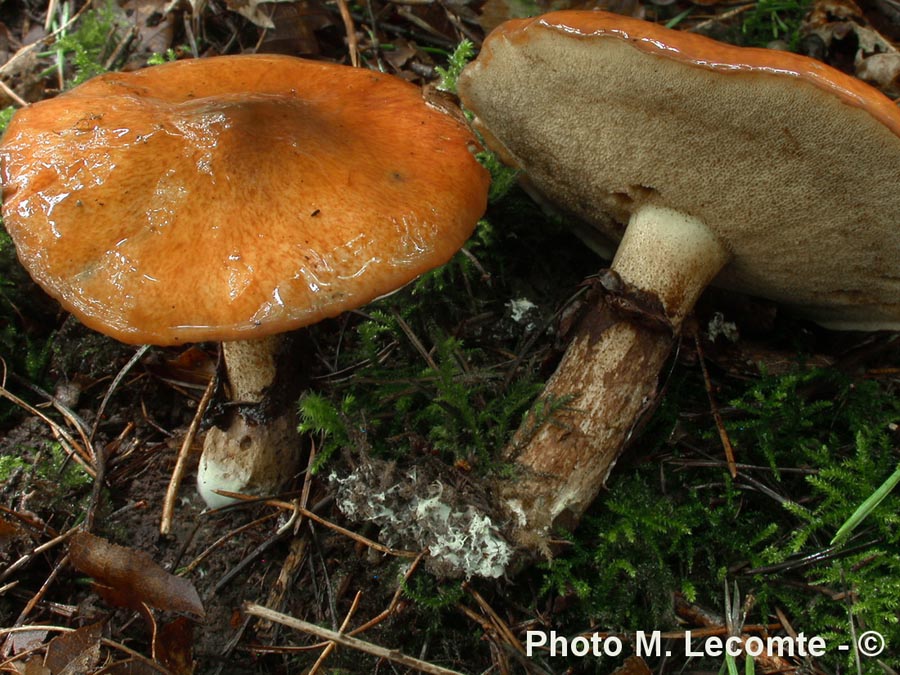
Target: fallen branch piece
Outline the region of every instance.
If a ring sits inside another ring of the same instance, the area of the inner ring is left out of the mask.
[[[395,650],[389,649],[318,626],[275,611],[251,602],[246,602],[242,608],[243,613],[269,620],[312,635],[331,641],[340,645],[400,664],[433,675],[463,675],[458,671],[451,670],[409,656]]]

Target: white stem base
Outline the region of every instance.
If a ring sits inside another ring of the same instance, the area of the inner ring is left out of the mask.
[[[229,504],[235,500],[216,494],[216,490],[258,495],[275,493],[297,470],[301,453],[296,414],[287,414],[265,423],[253,423],[237,412],[228,428],[223,430],[213,426],[206,435],[198,473],[198,491],[209,507],[215,508]],[[275,379],[278,353],[281,345],[281,335],[261,339],[229,342],[223,344],[223,351],[232,400],[241,403],[261,404]]]
[[[198,472],[198,491],[209,508],[217,508],[232,503],[235,499],[216,494],[216,490],[255,495],[272,495],[297,471],[301,450],[296,415],[288,414],[261,425],[250,425],[242,415],[236,415],[232,424],[226,431],[214,427],[207,432]]]

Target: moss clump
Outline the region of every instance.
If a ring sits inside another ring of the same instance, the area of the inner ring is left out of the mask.
[[[15,446],[8,450],[11,454],[0,455],[0,484],[9,485],[16,484],[16,492],[20,494],[32,494],[37,496],[30,503],[30,508],[38,512],[53,512],[77,513],[81,511],[70,503],[74,496],[81,498],[89,494],[93,479],[75,462],[70,460],[60,444],[55,442],[46,442],[34,446],[28,445]]]
[[[744,15],[738,34],[734,36],[734,42],[739,45],[762,47],[775,40],[784,40],[794,52],[800,43],[800,27],[804,17],[811,4],[810,0],[760,0],[751,10]]]
[[[451,334],[452,327],[434,318],[440,316],[462,320],[459,307],[443,300],[459,293],[467,279],[471,283],[474,269],[471,258],[460,256],[449,266],[425,276],[412,287],[367,310],[365,318],[350,328],[344,339],[339,364],[357,365],[357,374],[349,381],[336,383],[331,394],[309,394],[300,401],[301,430],[325,433],[319,456],[327,457],[339,447],[363,447],[379,456],[437,454],[452,464],[460,460],[468,464],[489,462],[494,450],[502,445],[542,386],[535,377],[515,374],[507,380],[509,356],[486,350],[475,342]]]
[[[440,78],[436,88],[455,94],[457,90],[457,81],[459,76],[463,69],[475,54],[475,45],[469,40],[462,40],[457,46],[448,59],[448,63],[446,68],[439,66],[435,69]]]

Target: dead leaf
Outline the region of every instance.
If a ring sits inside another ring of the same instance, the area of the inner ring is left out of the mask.
[[[856,67],[856,76],[872,84],[888,95],[895,96],[900,96],[900,52],[876,54],[860,60]]]
[[[4,646],[10,649],[12,654],[18,654],[32,650],[44,644],[49,633],[49,630],[39,629],[20,631],[10,633]]]
[[[886,91],[896,86],[897,72],[896,67],[898,50],[892,42],[869,25],[860,7],[852,0],[816,0],[801,29],[802,35],[817,35],[831,52],[835,43],[856,44],[853,62],[858,74],[862,71],[868,73],[868,77],[863,77]],[[867,64],[874,57],[874,63]]]
[[[266,11],[261,8],[261,5],[276,3],[293,2],[293,0],[226,0],[226,5],[228,9],[242,15],[256,25],[262,28],[271,29],[275,28],[275,25]]]
[[[321,0],[298,0],[289,4],[282,4],[274,6],[270,17],[275,25],[274,30],[267,31],[261,51],[268,53],[281,53],[295,55],[313,56],[322,53],[317,32],[335,25],[333,17],[329,14],[328,9]]]
[[[214,359],[202,349],[192,346],[181,352],[173,358],[160,358],[158,354],[153,354],[144,360],[142,365],[155,376],[171,382],[205,388],[211,378],[215,375],[216,363]]]
[[[122,9],[127,12],[138,32],[139,42],[141,46],[146,52],[162,54],[172,46],[175,28],[175,13],[166,13],[166,0],[125,0],[121,5]]]
[[[182,611],[201,618],[205,615],[200,599],[192,583],[188,580],[172,575],[156,564],[150,556],[143,552],[113,544],[99,537],[81,531],[70,539],[69,553],[73,566],[81,572],[90,576],[99,584],[98,592],[109,603],[141,611],[143,605],[166,611]]]
[[[100,659],[100,642],[104,622],[100,621],[58,636],[49,642],[43,665],[50,675],[80,675],[90,672]]]
[[[7,539],[20,534],[23,532],[22,528],[16,524],[10,522],[3,518],[0,518],[0,543],[5,544]]]
[[[397,71],[402,70],[409,60],[418,54],[417,49],[406,40],[401,37],[398,37],[393,41],[394,49],[390,51],[385,51],[382,58],[393,67]]]
[[[193,642],[193,622],[184,617],[179,617],[173,621],[161,626],[154,637],[153,651],[154,659],[176,675],[191,675],[194,669],[192,652]]]
[[[17,664],[13,664],[22,675],[52,675],[50,670],[44,666],[42,657],[38,656],[33,656],[25,663],[23,669],[19,669]]]

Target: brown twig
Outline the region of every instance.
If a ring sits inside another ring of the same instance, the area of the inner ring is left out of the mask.
[[[142,345],[123,367],[118,372],[107,389],[98,409],[96,413],[95,419],[89,435],[89,440],[93,440],[104,415],[106,407],[112,395],[125,376],[130,370],[140,359],[150,347],[149,345]]]
[[[463,583],[461,587],[473,597],[483,612],[487,615],[495,629],[507,644],[511,645],[514,650],[524,655],[525,653],[525,648],[515,635],[510,628],[480,594],[468,583]]]
[[[345,30],[349,55],[353,67],[359,67],[359,52],[358,39],[356,33],[355,25],[348,6],[346,0],[338,0],[338,6]]]
[[[79,463],[82,467],[93,479],[97,474],[91,464],[93,458],[90,452],[90,445],[87,449],[77,442],[71,434],[59,424],[37,409],[7,390],[5,386],[6,378],[6,362],[0,357],[0,367],[2,367],[3,374],[0,380],[0,397],[6,398],[12,402],[43,421],[50,427],[55,437],[69,456]]]
[[[21,107],[25,107],[30,104],[22,98],[10,87],[4,82],[0,79],[0,89],[11,99],[18,105]]]
[[[6,579],[15,571],[24,565],[34,557],[49,550],[70,538],[73,534],[82,528],[78,525],[44,543],[34,548],[33,551],[22,556],[0,573],[0,583]]]
[[[266,599],[266,606],[279,610],[283,608],[287,593],[293,586],[297,573],[306,557],[309,539],[299,536],[299,529],[304,521],[303,516],[296,507],[289,519],[278,529],[279,535],[293,531],[293,537],[290,543],[288,553],[285,557],[277,578],[274,583]],[[312,469],[316,455],[316,447],[312,442],[308,459],[301,494],[295,504],[307,508],[312,487]],[[267,622],[259,622],[257,629],[257,636],[270,630],[271,624]]]
[[[61,570],[68,562],[69,557],[66,553],[57,563],[43,583],[40,588],[31,598],[20,613],[13,626],[19,626],[23,624],[25,620],[34,608],[43,598],[55,580]],[[6,649],[9,644],[8,637],[7,642],[4,646],[3,655],[7,657],[8,653]]]
[[[81,16],[81,15],[92,7],[92,2],[85,2],[83,6],[62,25],[42,38],[19,49],[0,67],[0,77],[4,76],[12,67],[16,62],[43,45],[50,40],[61,34],[74,24]]]
[[[279,516],[278,512],[268,514],[262,517],[249,522],[221,536],[196,557],[180,572],[179,576],[186,576],[192,572],[196,567],[212,553],[230,539],[245,531],[256,528],[263,523]]]
[[[156,671],[162,675],[175,675],[172,671],[157,662],[122,644],[106,638],[101,638],[100,642],[105,646],[118,650]]]
[[[287,510],[297,510],[304,516],[315,522],[364,545],[385,554],[405,558],[415,558],[419,556],[420,552],[392,549],[340,526],[325,519],[310,510],[295,504],[276,499],[268,499],[263,502],[267,505]],[[247,500],[247,495],[220,490],[215,490],[217,494],[233,498]]]
[[[316,675],[319,669],[324,663],[328,656],[333,652],[337,644],[333,641],[329,641],[325,647],[317,660],[308,672],[308,675]],[[353,615],[358,607],[361,596],[361,592],[357,591],[353,601],[339,629],[339,633],[343,635]]]
[[[401,329],[429,367],[434,371],[439,371],[439,368],[429,352],[424,346],[407,322],[402,318],[399,312],[396,308],[392,308],[391,313]]]
[[[396,610],[402,596],[403,589],[403,585],[398,585],[393,597],[387,608],[367,622],[358,627],[349,633],[354,636],[363,633],[391,616]],[[404,576],[404,583],[408,582],[427,553],[423,551],[414,559]]]
[[[740,5],[711,18],[701,22],[687,29],[686,32],[703,32],[704,30],[717,23],[723,23],[741,14],[757,7],[757,3],[753,2],[746,4]]]
[[[728,435],[725,425],[714,395],[711,379],[706,365],[699,332],[695,326],[693,330],[693,335],[695,347],[702,373],[710,407],[725,454],[729,471],[732,478],[736,478],[738,474],[737,465],[735,459],[733,446]]]
[[[394,614],[400,602],[403,591],[402,583],[396,590],[387,608],[362,625],[346,633],[350,636],[355,636],[363,633],[379,624]],[[290,653],[310,651],[323,648],[327,643],[319,643],[314,645],[302,646],[278,646],[254,647],[252,651],[260,653]],[[426,554],[422,552],[410,565],[404,576],[404,583],[409,581]]]
[[[395,650],[385,648],[366,641],[351,637],[275,611],[254,603],[249,602],[243,604],[242,611],[246,614],[270,620],[311,635],[331,641],[339,645],[394,662],[430,675],[464,675],[458,671],[447,669],[407,655]]]
[[[217,384],[217,377],[213,374],[198,405],[196,412],[180,448],[165,496],[160,527],[160,533],[166,535],[170,534],[178,491],[186,469],[188,456],[201,421],[205,413]]]

